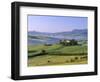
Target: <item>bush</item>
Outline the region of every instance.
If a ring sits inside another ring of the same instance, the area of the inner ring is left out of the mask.
[[[42,50],[41,53],[44,54],[46,53],[46,50]]]
[[[72,60],[71,58],[70,62],[74,62],[73,58]]]
[[[50,62],[48,59],[48,64]]]
[[[78,57],[75,57],[75,60],[78,60]]]

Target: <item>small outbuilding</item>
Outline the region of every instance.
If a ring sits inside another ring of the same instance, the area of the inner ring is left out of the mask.
[[[78,44],[77,40],[71,39],[73,40],[64,39],[62,40],[60,40],[59,43],[66,46],[74,45],[78,45]]]

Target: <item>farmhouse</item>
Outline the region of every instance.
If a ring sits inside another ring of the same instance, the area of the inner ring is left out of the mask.
[[[72,39],[73,40],[64,39],[62,40],[60,40],[59,43],[66,46],[74,45],[78,45],[78,42],[76,40]]]

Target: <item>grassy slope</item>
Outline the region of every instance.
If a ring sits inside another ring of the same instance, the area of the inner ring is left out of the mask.
[[[76,53],[87,53],[87,46],[64,46],[57,44],[55,44],[51,46],[40,45],[34,46],[29,46],[28,49],[30,51],[34,51],[31,53],[29,52],[28,56],[29,55],[34,55],[33,52],[37,54],[38,53],[36,52],[41,53],[41,49],[42,51],[43,49],[47,51],[48,53],[49,54],[35,57],[29,58],[28,62],[28,66],[36,66],[47,65],[51,65],[66,64],[83,64],[87,63],[87,59],[86,58],[82,59],[79,58],[83,57],[85,57],[83,56],[88,54],[80,55],[74,55],[75,52]],[[60,56],[62,55],[58,52],[69,53],[73,53],[73,55],[69,56],[65,55]],[[75,57],[77,57],[77,60],[75,60]],[[55,53],[56,53],[56,55],[52,54]]]
[[[75,60],[73,59],[77,56],[58,56],[52,55],[53,56],[47,55],[43,55],[45,56],[32,57],[34,58],[29,59],[28,64],[28,66],[39,66],[52,65],[63,65],[67,64],[65,65],[74,64],[86,64],[87,63],[86,59],[81,59],[83,60],[77,59],[79,60]],[[80,58],[82,56],[78,56],[76,57]]]

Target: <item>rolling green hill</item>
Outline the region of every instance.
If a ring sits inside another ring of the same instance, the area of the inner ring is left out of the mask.
[[[87,45],[84,45],[84,44],[80,46],[81,45],[71,46],[64,46],[60,44],[54,44],[50,46],[47,46],[42,44],[40,45],[32,45],[28,46],[28,66],[37,66],[52,65],[67,64],[86,64],[87,62]]]

